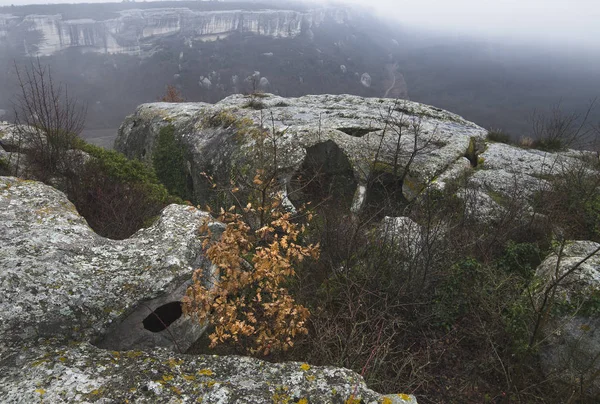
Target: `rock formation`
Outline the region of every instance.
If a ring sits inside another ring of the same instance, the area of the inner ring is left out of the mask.
[[[543,370],[549,378],[556,378],[569,385],[575,385],[594,390],[596,394],[600,393],[600,382],[596,376],[600,370],[600,341],[599,337],[600,325],[597,308],[598,291],[600,287],[600,244],[588,241],[574,241],[566,243],[563,250],[547,257],[537,270],[537,274],[544,282],[536,301],[537,306],[541,307],[543,299],[542,294],[546,287],[564,275],[568,274],[557,290],[558,306],[569,307],[577,307],[575,316],[566,310],[555,309],[550,319],[544,324],[543,333],[545,338],[541,348],[541,354]],[[587,304],[581,304],[587,300]]]
[[[168,206],[155,224],[124,241],[107,240],[94,234],[61,193],[39,183],[0,177],[0,285],[4,293],[0,306],[0,399],[7,401],[90,401],[97,399],[149,402],[203,398],[207,402],[272,402],[275,398],[295,402],[342,402],[355,392],[366,402],[416,402],[412,396],[382,396],[368,389],[359,376],[347,370],[296,363],[272,364],[253,359],[232,357],[186,356],[172,351],[185,351],[204,329],[183,319],[178,302],[195,267],[212,268],[203,256],[196,233],[197,225],[209,216],[189,206]],[[591,171],[590,153],[570,150],[552,153],[488,141],[486,130],[450,112],[414,102],[340,95],[326,95],[285,98],[259,92],[249,96],[235,95],[216,103],[155,103],[141,105],[121,126],[115,147],[129,157],[151,162],[161,130],[169,126],[187,161],[178,168],[185,171],[197,202],[207,202],[209,186],[204,173],[225,180],[256,163],[257,143],[254,130],[276,133],[278,184],[288,197],[289,207],[313,197],[302,182],[307,173],[319,173],[337,211],[361,213],[384,191],[406,201],[418,198],[424,190],[445,189],[459,179],[467,183],[456,195],[481,223],[492,223],[507,212],[525,220],[537,215],[528,203],[550,186],[549,179],[574,167]],[[540,351],[545,373],[571,385],[580,377],[591,379],[598,370],[597,315],[593,308],[568,317],[554,312],[542,331],[544,336]],[[537,270],[541,289],[586,258],[579,270],[558,289],[559,304],[572,304],[583,296],[596,296],[600,269],[598,256],[587,257],[600,246],[589,241],[568,242],[561,254],[550,255]],[[377,231],[383,241],[401,246],[403,256],[416,260],[423,242],[423,227],[409,217],[385,217]],[[19,149],[13,126],[0,123],[0,168],[9,172]],[[519,211],[510,211],[502,202],[510,198],[522,200]],[[385,179],[382,191],[369,180],[373,174]],[[448,237],[444,227],[437,236]],[[261,79],[259,71],[248,79]],[[156,315],[168,321],[154,322]]]
[[[117,18],[99,21],[90,18],[66,20],[60,15],[28,15],[23,18],[0,13],[0,44],[11,30],[18,30],[24,27],[29,31],[37,31],[42,35],[39,43],[24,44],[30,47],[30,54],[39,56],[50,55],[68,48],[77,48],[87,52],[112,53],[144,54],[146,42],[154,38],[172,35],[177,35],[188,40],[213,41],[236,32],[275,37],[296,37],[313,26],[317,26],[327,19],[332,19],[343,24],[348,18],[348,10],[341,8],[321,8],[305,12],[289,10],[269,10],[247,11],[238,10],[220,11],[199,11],[183,8],[155,8],[122,10]]]
[[[95,235],[63,194],[44,184],[7,177],[0,177],[0,286],[3,295],[0,304],[0,401],[8,403],[57,402],[176,402],[269,403],[278,400],[321,403],[342,402],[353,395],[365,402],[416,403],[414,397],[405,395],[383,396],[368,389],[360,376],[348,370],[297,363],[272,364],[251,358],[183,355],[172,350],[184,350],[203,331],[200,325],[191,323],[182,316],[178,301],[194,267],[211,266],[203,257],[197,233],[198,224],[209,216],[190,206],[172,205],[166,208],[156,223],[127,240],[113,241]],[[152,319],[155,312],[165,316],[160,324]],[[219,223],[212,223],[213,228],[218,231]]]
[[[391,170],[395,164],[403,168],[409,166],[409,172],[403,186],[406,198],[412,198],[423,185],[431,182],[445,173],[458,162],[462,164],[471,144],[482,142],[487,132],[483,129],[457,115],[432,107],[408,101],[397,102],[389,99],[370,99],[346,95],[328,95],[285,98],[265,94],[260,97],[260,110],[250,106],[251,98],[240,95],[231,96],[216,104],[194,103],[172,104],[163,103],[143,104],[121,127],[114,147],[129,157],[151,161],[155,140],[161,128],[172,125],[188,156],[189,173],[196,197],[200,201],[204,201],[205,180],[200,173],[205,172],[224,174],[247,159],[252,147],[251,136],[238,136],[240,129],[235,125],[224,125],[219,120],[224,114],[250,125],[283,131],[285,135],[278,140],[279,161],[282,185],[289,185],[303,166],[320,163],[341,181],[340,198],[342,205],[360,210],[369,194],[367,179],[371,170]],[[394,117],[402,117],[404,125],[415,125],[412,130],[418,130],[420,139],[428,139],[427,144],[409,161],[414,138],[408,129],[398,145],[398,139],[391,129],[385,129],[385,115],[391,111]]]

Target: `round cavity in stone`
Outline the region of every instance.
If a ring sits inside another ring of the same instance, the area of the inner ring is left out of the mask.
[[[167,328],[174,322],[182,316],[182,305],[180,301],[175,301],[163,305],[157,308],[143,320],[144,328],[152,332],[159,332],[163,331]]]

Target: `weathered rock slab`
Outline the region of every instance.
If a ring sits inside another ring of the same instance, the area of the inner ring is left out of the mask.
[[[62,193],[41,183],[0,176],[0,373],[0,403],[115,403],[120,402],[147,403],[264,403],[281,402],[340,403],[352,398],[368,403],[416,404],[415,397],[407,395],[383,396],[367,388],[362,377],[348,370],[330,367],[315,367],[300,363],[274,364],[246,357],[193,356],[172,352],[176,347],[170,338],[176,336],[178,348],[186,349],[185,343],[193,340],[203,331],[199,324],[185,325],[185,318],[178,319],[164,331],[152,333],[163,337],[133,338],[120,326],[124,324],[131,334],[149,332],[141,327],[144,306],[152,310],[181,296],[194,268],[209,266],[202,254],[201,241],[197,235],[198,227],[209,215],[190,206],[170,205],[150,228],[139,230],[131,239],[119,241],[105,239],[95,234]],[[213,233],[217,234],[222,225],[212,222]]]
[[[202,172],[211,174],[229,172],[233,165],[241,165],[252,153],[254,144],[251,136],[244,136],[239,126],[230,123],[224,124],[222,117],[251,126],[281,133],[277,140],[278,166],[282,179],[291,178],[309,158],[307,150],[331,141],[351,164],[350,175],[358,187],[365,186],[368,176],[377,170],[390,171],[400,175],[408,170],[405,192],[407,198],[413,198],[423,186],[446,171],[465,156],[474,142],[481,143],[488,131],[452,113],[415,102],[341,95],[311,95],[298,98],[285,98],[263,93],[259,97],[233,95],[215,104],[193,103],[172,104],[158,103],[141,105],[121,126],[114,148],[130,157],[151,161],[155,143],[162,127],[172,125],[189,158],[188,164],[194,185],[194,191],[198,200],[203,201]],[[403,122],[394,129],[385,121]],[[417,152],[413,154],[415,133],[418,139]]]
[[[116,321],[135,309],[141,301],[147,301],[149,315],[153,309],[151,300],[175,290],[189,279],[194,268],[203,265],[201,244],[196,234],[199,225],[209,215],[189,206],[173,205],[166,208],[156,223],[149,228],[141,230],[128,240],[116,241],[103,238],[95,234],[62,193],[38,182],[24,181],[9,177],[0,177],[0,287],[3,297],[0,303],[0,332],[2,343],[0,351],[29,339],[42,337],[69,340],[88,340],[102,337]],[[187,332],[199,336],[199,326],[189,326]],[[164,346],[173,346],[167,335],[162,335]]]
[[[594,303],[600,290],[600,244],[589,241],[573,241],[566,244],[563,250],[549,256],[538,268],[536,272],[544,281],[540,294],[556,281],[560,280],[555,296],[554,306],[564,310],[553,310],[553,314],[544,325],[544,342],[541,349],[542,368],[548,377],[553,377],[571,386],[592,390],[597,394],[600,390],[600,381],[597,376],[600,371],[600,320]],[[536,301],[539,306],[541,301],[541,297]],[[568,273],[567,277],[561,278]]]

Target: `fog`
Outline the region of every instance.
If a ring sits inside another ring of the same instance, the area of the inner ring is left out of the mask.
[[[217,41],[195,41],[191,47],[186,41],[188,33],[142,37],[138,54],[123,52],[103,53],[102,44],[115,40],[108,31],[102,31],[103,38],[90,35],[88,39],[97,41],[85,48],[76,43],[43,55],[42,62],[51,66],[58,81],[67,83],[73,94],[89,106],[85,135],[105,146],[110,145],[122,120],[141,103],[155,101],[164,94],[166,84],[176,86],[187,101],[216,102],[231,94],[253,91],[246,78],[258,71],[270,82],[267,91],[287,97],[324,93],[333,94],[349,93],[366,97],[402,97],[452,111],[487,128],[503,129],[518,138],[530,132],[529,117],[533,110],[545,110],[559,102],[566,112],[584,111],[600,89],[600,23],[600,0],[455,0],[451,2],[433,0],[329,0],[331,4],[349,3],[374,11],[378,18],[359,10],[348,24],[327,23],[310,28],[311,35],[288,38],[233,33]],[[0,14],[15,14],[17,20],[29,14],[61,14],[65,20],[105,19],[116,18],[121,9],[181,6],[198,9],[283,8],[303,10],[312,5],[322,7],[328,0],[245,0],[225,3],[173,3],[131,2],[126,4],[4,8]],[[4,33],[0,24],[0,119],[11,120],[11,96],[17,92],[13,61],[23,65],[29,56],[26,43],[34,49],[46,40],[44,29],[32,30],[18,24]],[[44,3],[48,0],[0,0],[0,5]],[[591,116],[591,122],[600,123],[600,107]],[[361,76],[368,73],[372,80],[368,86],[362,83]],[[63,40],[57,35],[49,44],[57,46]],[[108,1],[85,0],[86,4]]]
[[[381,16],[400,23],[408,27],[415,27],[446,34],[469,35],[484,39],[542,45],[548,47],[561,46],[575,49],[600,51],[600,4],[598,0],[423,0],[417,2],[413,0],[330,0],[331,3],[348,3],[360,5],[374,10]],[[0,0],[0,6],[31,4],[60,3],[73,3],[73,0]],[[105,0],[87,0],[83,2],[91,3],[108,2]],[[322,6],[323,0],[306,0]]]
[[[344,3],[358,4],[374,10],[381,16],[401,22],[406,25],[442,32],[478,36],[482,39],[493,39],[513,42],[539,44],[546,46],[556,46],[600,50],[600,1],[596,0],[455,0],[451,1],[439,0],[421,0],[417,2],[410,0],[343,0]]]

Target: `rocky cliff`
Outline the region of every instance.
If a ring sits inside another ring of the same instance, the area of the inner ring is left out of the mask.
[[[7,37],[10,32],[24,29],[28,31],[38,32],[41,36],[38,43],[24,43],[30,55],[50,55],[69,48],[75,48],[87,52],[141,54],[152,47],[151,40],[160,37],[177,35],[189,43],[193,41],[213,41],[219,38],[224,38],[233,33],[245,33],[282,38],[295,37],[328,20],[343,23],[349,19],[348,11],[340,8],[321,8],[306,12],[290,10],[264,10],[250,11],[238,10],[216,11],[198,11],[187,8],[155,8],[153,9],[133,9],[120,11],[117,18],[100,21],[92,19],[63,19],[62,15],[28,15],[24,17],[16,17],[12,15],[0,14],[0,41]]]

